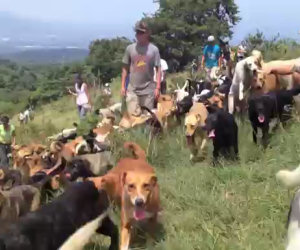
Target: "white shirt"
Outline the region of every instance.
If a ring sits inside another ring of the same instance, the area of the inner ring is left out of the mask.
[[[246,51],[246,47],[245,47],[242,45],[241,44],[238,48],[238,51],[237,56],[240,57],[244,57]]]
[[[75,87],[75,88],[77,95],[76,101],[77,105],[81,106],[85,104],[88,104],[88,98],[85,91],[85,88],[84,88],[86,84],[84,82],[79,90],[78,86],[76,82]]]
[[[163,72],[167,71],[168,70],[168,66],[166,61],[163,59],[160,60],[161,66],[161,81],[162,81],[166,80],[164,78]],[[154,68],[154,81],[155,83],[157,79],[156,74],[156,68]]]

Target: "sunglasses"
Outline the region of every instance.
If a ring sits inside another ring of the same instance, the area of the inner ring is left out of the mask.
[[[141,35],[147,33],[142,31],[137,30],[136,33],[136,34]]]

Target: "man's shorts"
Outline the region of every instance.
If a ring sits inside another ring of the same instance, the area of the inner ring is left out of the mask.
[[[211,68],[205,68],[205,70],[207,74],[207,80],[212,81],[217,79],[219,74],[219,67],[213,67]]]
[[[154,109],[154,104],[155,100],[154,91],[152,93],[145,95],[137,95],[136,93],[132,92],[128,92],[126,97],[127,109],[129,113],[130,114],[134,116],[140,116],[142,113],[141,106],[144,106],[151,110]]]

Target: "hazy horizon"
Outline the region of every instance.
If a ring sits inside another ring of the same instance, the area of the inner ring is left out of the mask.
[[[118,36],[125,36],[132,39],[134,35],[133,28],[135,22],[143,17],[144,13],[152,14],[158,9],[158,4],[153,3],[153,0],[131,0],[127,1],[121,0],[114,0],[107,2],[103,2],[92,0],[63,0],[65,1],[54,0],[46,2],[38,0],[2,0],[0,7],[0,19],[2,26],[0,29],[0,46],[28,46],[26,47],[35,46],[60,46],[67,46],[84,48],[88,48],[89,43],[93,40],[99,38],[110,38]],[[236,0],[242,20],[234,29],[234,35],[232,41],[235,44],[241,41],[247,34],[255,32],[257,29],[265,33],[266,37],[272,37],[280,33],[282,37],[288,37],[299,40],[297,18],[297,11],[300,7],[300,1],[288,0],[284,2],[277,2],[269,0],[260,1],[256,0],[249,1],[245,0]]]

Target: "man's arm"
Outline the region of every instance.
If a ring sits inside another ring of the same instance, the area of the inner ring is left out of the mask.
[[[205,56],[203,55],[201,60],[201,64],[199,65],[198,70],[201,70],[199,69],[204,68],[205,64]]]
[[[161,67],[155,67],[156,69],[157,74],[156,75],[156,81],[157,85],[156,83],[156,89],[160,90],[161,86],[161,76],[162,72],[161,71]]]
[[[12,133],[12,146],[15,146],[16,144],[16,134],[14,130]]]
[[[122,68],[122,72],[121,85],[121,92],[122,96],[124,96],[126,92],[126,79],[128,75],[129,67],[128,65],[124,65]]]
[[[221,68],[222,64],[222,56],[220,56],[218,62],[219,68]]]
[[[121,86],[121,95],[124,96],[126,95],[126,79],[128,75],[129,70],[129,66],[131,62],[130,54],[129,51],[129,47],[127,47],[125,51],[124,56],[122,60],[123,65],[122,69]]]

